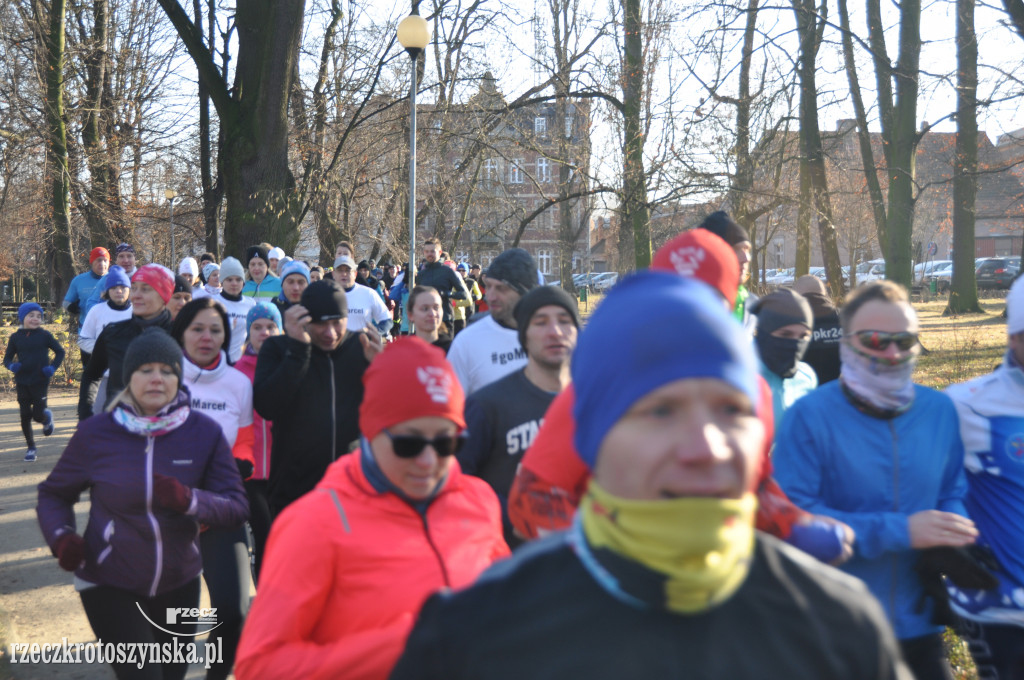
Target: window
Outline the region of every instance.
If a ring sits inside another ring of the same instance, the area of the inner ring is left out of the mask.
[[[545,249],[537,250],[537,260],[538,266],[542,273],[549,276],[552,272],[551,270],[552,262],[552,251]]]
[[[551,164],[550,160],[544,157],[537,157],[536,164],[537,180],[540,182],[551,182]]]
[[[517,158],[512,161],[509,168],[509,182],[512,184],[523,184],[523,174],[522,170],[523,158]]]
[[[547,121],[546,117],[541,116],[537,116],[534,120],[534,132],[538,135],[542,135],[546,133],[547,127]]]
[[[490,181],[495,181],[499,179],[499,170],[498,159],[494,158],[489,158],[485,160],[484,167],[484,179]]]
[[[468,263],[470,258],[469,259],[469,254],[465,251],[457,251],[455,255],[455,261],[458,265],[458,263]]]

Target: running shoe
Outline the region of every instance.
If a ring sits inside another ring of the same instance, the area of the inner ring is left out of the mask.
[[[35,448],[29,448],[26,453],[24,457],[24,462],[35,462],[37,459],[37,452]]]
[[[44,409],[44,413],[46,420],[43,426],[43,432],[44,436],[50,436],[54,431],[54,422],[52,412],[48,409]]]

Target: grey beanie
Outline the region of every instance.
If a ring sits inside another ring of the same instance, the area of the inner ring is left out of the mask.
[[[530,320],[537,310],[545,306],[554,305],[562,307],[571,315],[574,325],[579,328],[580,322],[576,298],[570,295],[560,287],[544,285],[536,287],[521,298],[514,307],[514,317],[516,321],[519,341],[524,350],[526,349],[526,333]]]
[[[495,258],[484,274],[488,277],[501,281],[523,295],[538,285],[537,265],[529,252],[520,248],[513,248],[504,251]]]
[[[240,261],[233,257],[228,257],[223,260],[220,269],[220,279],[222,283],[225,279],[233,276],[237,276],[244,279],[244,269]]]
[[[129,384],[131,375],[141,366],[150,363],[161,363],[171,367],[178,379],[180,388],[182,381],[182,371],[183,353],[181,348],[173,338],[160,328],[150,327],[130,343],[125,354],[123,365],[124,384]]]

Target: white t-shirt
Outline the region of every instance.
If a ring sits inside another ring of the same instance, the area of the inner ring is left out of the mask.
[[[472,323],[456,336],[450,347],[447,357],[460,381],[467,396],[479,389],[525,366],[527,362],[527,354],[520,344],[516,330],[503,327],[488,315],[480,320]]]
[[[223,306],[227,312],[231,326],[231,340],[229,355],[232,363],[236,361],[241,357],[247,332],[247,315],[249,310],[255,306],[255,299],[243,295],[237,303],[226,299],[220,294],[210,296]]]
[[[82,351],[92,353],[99,336],[103,329],[111,323],[129,319],[132,315],[132,307],[129,302],[124,310],[113,310],[109,305],[109,301],[105,301],[100,304],[94,306],[86,317],[78,336],[78,344]]]
[[[218,366],[211,370],[201,369],[190,361],[187,357],[183,359],[183,381],[188,388],[191,396],[190,406],[215,420],[221,427],[229,446],[233,447],[237,439],[238,430],[253,424],[252,385],[247,376],[227,363],[223,350]]]
[[[391,315],[378,293],[369,287],[354,283],[353,289],[345,291],[348,307],[348,313],[347,330],[354,332],[358,332],[366,326],[368,320],[372,320],[375,326],[382,322],[391,320]]]

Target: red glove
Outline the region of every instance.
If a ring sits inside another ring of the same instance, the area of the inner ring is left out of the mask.
[[[59,562],[59,566],[66,571],[73,572],[81,565],[85,558],[85,540],[74,532],[69,532],[63,534],[57,538],[54,546],[53,551]]]
[[[184,485],[175,478],[159,474],[153,474],[153,499],[154,505],[179,513],[184,513],[189,509],[192,499],[192,492],[190,488]]]

